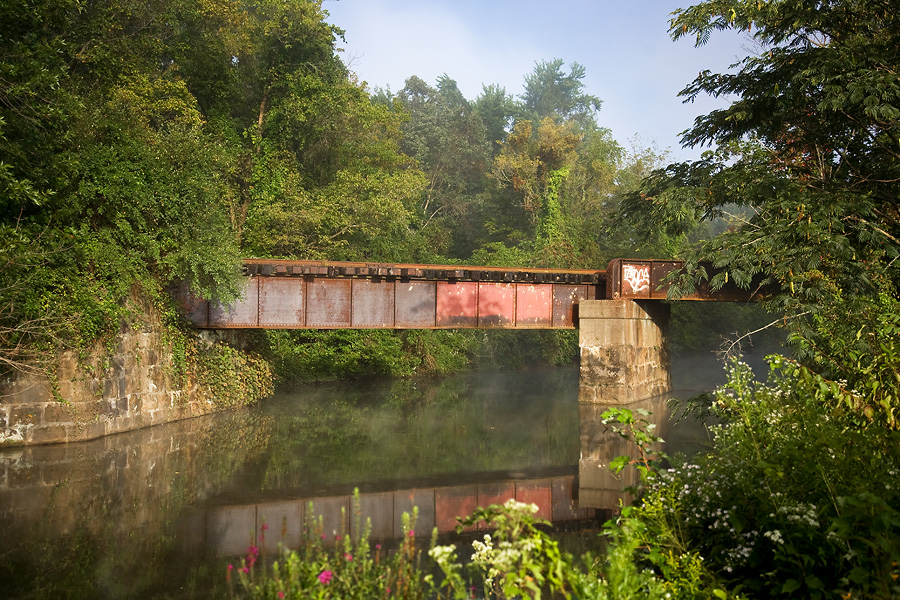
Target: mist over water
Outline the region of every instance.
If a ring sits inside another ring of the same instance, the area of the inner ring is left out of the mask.
[[[265,513],[284,523],[284,542],[297,543],[306,505],[311,502],[340,528],[340,506],[349,507],[351,491],[358,487],[372,511],[395,519],[372,530],[389,538],[399,511],[417,504],[434,507],[424,511],[426,530],[456,516],[448,505],[467,509],[509,493],[550,507],[546,517],[587,518],[593,513],[577,504],[577,480],[586,418],[596,425],[590,435],[600,446],[598,462],[608,462],[607,453],[618,451],[598,424],[598,405],[588,418],[579,406],[577,367],[508,371],[477,371],[444,378],[312,385],[281,390],[258,407],[206,416],[82,443],[0,450],[0,593],[0,597],[50,597],[79,595],[94,598],[173,598],[210,595],[222,586],[221,570],[224,557],[242,552]],[[673,358],[673,379],[678,390],[705,390],[724,380],[724,372],[713,354]],[[686,449],[706,438],[702,428],[690,423],[661,427],[676,445]]]

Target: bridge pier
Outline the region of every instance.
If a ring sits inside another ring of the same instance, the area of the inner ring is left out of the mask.
[[[638,301],[626,299],[582,300],[578,306],[578,316],[580,359],[580,377],[579,402],[609,405],[625,404],[671,392],[670,358],[668,347],[668,334],[670,311],[669,305],[658,301]]]
[[[666,421],[667,409],[666,400],[671,390],[670,359],[668,349],[669,306],[661,302],[623,299],[580,301],[578,308],[578,320],[581,361],[580,368],[579,408],[581,448],[579,463],[579,506],[614,511],[620,504],[628,504],[632,498],[625,489],[639,483],[636,469],[627,468],[618,475],[609,470],[610,461],[621,455],[637,456],[637,449],[633,442],[612,434],[601,416],[607,408],[617,407],[650,412],[650,416],[642,417],[658,426],[654,433],[664,435],[662,428]]]

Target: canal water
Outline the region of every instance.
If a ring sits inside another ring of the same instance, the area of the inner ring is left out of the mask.
[[[421,515],[417,527],[425,545],[432,529],[452,530],[457,515],[511,497],[541,505],[539,515],[565,526],[597,527],[617,501],[616,482],[598,474],[622,448],[598,421],[604,407],[578,407],[578,369],[561,368],[525,371],[481,371],[432,380],[375,381],[307,386],[282,391],[257,407],[211,415],[82,443],[0,450],[0,598],[205,598],[225,593],[224,567],[229,557],[242,554],[263,522],[269,524],[269,544],[297,545],[304,519],[321,516],[326,531],[338,532],[353,527],[352,492],[358,488],[362,518],[372,518],[372,538],[389,539],[399,532],[401,514],[416,504]],[[673,428],[664,418],[668,408],[664,398],[650,405],[663,433],[688,452],[703,443],[704,431],[689,422]],[[683,397],[704,384],[687,381],[682,373],[697,372],[696,362],[682,370],[677,363],[672,372]]]

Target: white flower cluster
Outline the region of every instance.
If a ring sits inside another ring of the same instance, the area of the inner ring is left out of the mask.
[[[516,512],[536,514],[540,508],[534,503],[528,504],[519,502],[512,498],[510,498],[503,504],[504,508],[511,512]]]
[[[800,524],[805,524],[813,528],[819,528],[820,524],[818,518],[818,511],[814,505],[806,503],[801,503],[793,506],[783,506],[778,508],[778,513],[784,515],[788,522]]]
[[[784,545],[784,540],[780,531],[778,530],[771,530],[763,533],[764,536],[769,539],[775,543]]]
[[[429,556],[437,563],[442,566],[455,562],[456,558],[455,552],[456,550],[456,546],[452,544],[451,545],[441,546],[433,546],[428,552]]]

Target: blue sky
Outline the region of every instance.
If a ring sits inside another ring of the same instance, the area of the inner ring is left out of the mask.
[[[585,91],[604,100],[598,119],[600,125],[611,129],[615,138],[625,147],[637,135],[642,146],[653,144],[671,151],[671,160],[699,157],[700,150],[681,150],[678,133],[690,127],[695,117],[723,104],[723,100],[704,98],[687,105],[676,94],[705,68],[720,72],[747,54],[752,41],[736,34],[718,33],[706,46],[695,48],[691,40],[670,41],[668,23],[671,11],[692,3],[667,0],[323,0],[323,8],[331,14],[328,21],[346,30],[343,58],[353,72],[370,86],[400,90],[406,78],[414,74],[433,85],[444,72],[456,81],[467,99],[475,99],[484,84],[497,83],[516,96],[522,93],[525,75],[531,72],[537,62],[559,58],[567,64],[578,62],[586,68]]]

